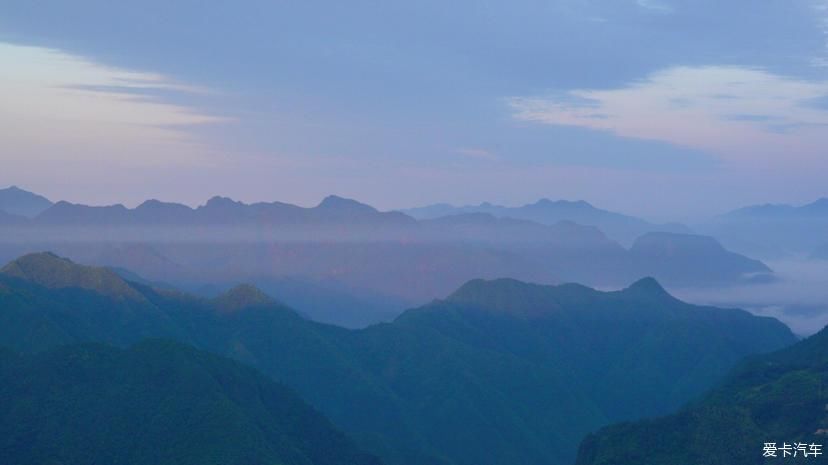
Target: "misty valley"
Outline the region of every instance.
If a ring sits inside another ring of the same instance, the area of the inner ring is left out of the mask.
[[[0,465],[828,465],[828,0],[471,0],[431,1],[0,0]]]
[[[745,294],[798,308],[785,290],[797,282],[750,255],[751,246],[705,234],[727,226],[725,219],[691,225],[661,225],[576,202],[542,200],[522,207],[453,207],[442,205],[400,212],[384,211],[333,195],[310,209],[280,202],[246,204],[217,196],[198,208],[150,200],[133,209],[52,202],[20,188],[0,190],[0,328],[0,455],[5,463],[260,464],[514,465],[737,464],[775,463],[763,447],[773,441],[808,446],[796,454],[820,464],[827,428],[828,339],[819,324],[828,311],[800,319],[781,308],[773,317],[750,305],[711,306],[704,301],[753,302]],[[799,256],[800,233],[766,239],[759,232],[744,235],[771,248],[794,262],[820,266],[822,258]],[[828,209],[811,208],[811,235],[828,237]],[[749,224],[741,210],[729,215],[741,231]],[[802,224],[802,214],[776,220]]]

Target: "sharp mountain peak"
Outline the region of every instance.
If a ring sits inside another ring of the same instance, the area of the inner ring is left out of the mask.
[[[247,308],[277,304],[277,301],[253,285],[247,284],[240,284],[230,289],[213,300],[217,308],[224,312],[236,312]]]

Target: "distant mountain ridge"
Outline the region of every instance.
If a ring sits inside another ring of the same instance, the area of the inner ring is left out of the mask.
[[[58,202],[33,219],[18,217],[0,228],[0,259],[8,259],[36,250],[53,250],[76,261],[133,271],[152,282],[165,282],[192,290],[207,289],[225,290],[242,282],[256,283],[270,290],[283,292],[294,303],[315,302],[311,315],[322,321],[357,327],[388,320],[405,308],[443,296],[471,279],[507,277],[542,283],[578,282],[599,287],[617,287],[650,275],[669,287],[722,287],[773,280],[773,273],[764,264],[727,251],[711,238],[677,233],[645,233],[625,247],[608,237],[600,228],[557,217],[586,211],[585,219],[598,215],[614,224],[632,224],[630,218],[599,210],[583,202],[537,202],[525,211],[551,213],[540,219],[552,224],[483,212],[463,213],[420,221],[399,212],[383,212],[358,201],[330,195],[314,207],[306,208],[279,202],[242,203],[225,197],[214,197],[198,208],[151,199],[132,209],[120,205],[97,207]]]
[[[125,347],[147,337],[166,337],[247,363],[298,391],[305,399],[356,440],[361,448],[380,456],[388,465],[515,465],[527,463],[568,464],[575,455],[575,444],[589,431],[615,421],[669,412],[711,385],[742,356],[781,348],[796,341],[788,329],[776,320],[752,316],[745,311],[693,306],[671,298],[654,279],[644,279],[619,292],[602,292],[579,285],[541,286],[512,280],[472,281],[459,289],[449,298],[405,312],[393,322],[354,331],[308,321],[255,289],[246,285],[209,300],[121,279],[144,299],[117,299],[88,288],[46,287],[53,270],[63,270],[69,262],[48,253],[17,258],[7,269],[27,268],[13,263],[52,262],[23,276],[0,273],[0,345],[24,352],[38,352],[66,344],[95,341]],[[86,270],[77,264],[78,269],[59,272],[60,276],[85,276]]]
[[[21,189],[16,186],[12,186],[4,189],[0,189],[0,212],[4,212],[12,215],[29,218],[33,218],[45,210],[52,206],[52,202],[44,197]],[[0,217],[0,225],[3,221]]]
[[[745,253],[762,258],[788,258],[792,256],[806,256],[825,243],[828,236],[828,198],[822,198],[810,203],[799,206],[784,204],[767,204],[744,207],[721,215],[698,227],[706,233],[715,235],[728,247],[741,253]]]
[[[815,216],[828,218],[828,198],[820,198],[815,201],[805,205],[797,206],[786,204],[766,204],[749,206],[737,209],[723,215],[726,217],[754,217],[775,218],[798,217],[813,217]]]
[[[156,225],[220,225],[224,224],[235,225],[249,223],[264,224],[292,224],[297,225],[340,221],[344,220],[394,225],[409,225],[415,220],[396,212],[380,212],[365,204],[335,196],[328,196],[316,207],[306,208],[279,202],[245,204],[225,197],[216,196],[208,200],[204,205],[194,208],[180,204],[148,200],[132,210],[120,205],[94,207],[61,201],[46,209],[34,219],[35,224],[64,225]]]
[[[424,207],[400,210],[418,219],[431,219],[447,216],[472,213],[486,213],[498,217],[528,220],[543,224],[553,224],[563,221],[569,221],[598,228],[612,238],[624,244],[629,244],[637,237],[650,232],[663,232],[690,233],[689,227],[678,224],[668,224],[660,225],[651,223],[639,218],[597,208],[583,200],[576,201],[540,199],[536,202],[518,207],[507,207],[485,202],[478,205],[471,205],[456,207],[449,204],[437,204]]]

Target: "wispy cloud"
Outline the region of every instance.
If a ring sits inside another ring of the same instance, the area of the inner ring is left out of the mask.
[[[195,126],[220,122],[225,120],[181,103],[171,103],[160,95],[183,97],[206,93],[206,89],[178,82],[157,73],[132,71],[110,67],[57,50],[0,43],[0,61],[7,64],[0,78],[0,138],[5,143],[0,158],[5,161],[17,160],[17,165],[55,159],[119,159],[126,164],[163,162],[170,163],[196,156],[198,141],[184,129]]]
[[[674,8],[670,5],[662,1],[658,0],[636,0],[636,4],[640,7],[650,11],[666,14],[674,12]]]
[[[728,155],[775,150],[814,152],[821,149],[828,138],[828,111],[808,103],[828,95],[828,81],[807,81],[773,74],[763,70],[738,67],[711,66],[707,67],[676,67],[663,70],[622,88],[609,90],[575,90],[564,95],[517,97],[508,100],[516,119],[547,124],[577,126],[607,131],[626,137],[664,141],[679,145],[704,149]]]

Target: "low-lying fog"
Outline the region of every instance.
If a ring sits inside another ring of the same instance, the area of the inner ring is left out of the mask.
[[[777,273],[778,280],[770,283],[747,285],[713,289],[670,289],[671,293],[681,299],[693,303],[742,308],[755,314],[775,317],[785,323],[799,336],[808,336],[828,325],[828,260],[787,259],[789,260],[765,262]]]

